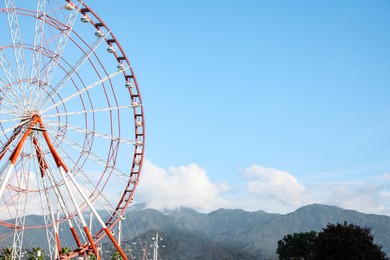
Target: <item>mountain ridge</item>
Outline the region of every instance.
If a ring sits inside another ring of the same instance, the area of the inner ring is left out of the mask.
[[[245,254],[247,259],[277,259],[276,250],[277,241],[281,239],[288,234],[313,231],[319,232],[330,223],[343,223],[344,221],[364,227],[370,228],[374,237],[374,242],[379,245],[383,246],[383,251],[389,255],[390,251],[390,217],[382,215],[361,213],[357,211],[338,207],[319,204],[311,204],[299,208],[293,212],[285,214],[269,213],[261,210],[252,212],[239,209],[220,209],[207,213],[200,213],[188,208],[182,208],[162,213],[158,211],[152,211],[156,214],[160,214],[165,218],[165,225],[157,225],[152,219],[157,217],[148,216],[143,219],[144,228],[157,231],[163,235],[171,236],[173,232],[184,234],[191,234],[201,239],[196,243],[201,244],[205,241],[210,245],[215,245],[214,250],[218,251],[220,246],[230,250],[236,254]],[[180,247],[189,248],[194,244],[193,240],[190,244],[182,240]],[[169,255],[164,258],[178,259],[176,255]],[[188,257],[184,259],[197,259]],[[216,259],[225,259],[216,257]],[[205,255],[206,259],[210,259]]]
[[[143,250],[151,250],[156,232],[163,239],[161,243],[166,247],[159,248],[159,258],[180,260],[197,259],[219,260],[230,259],[250,260],[259,259],[267,259],[271,260],[278,259],[276,253],[277,241],[289,234],[313,231],[319,232],[330,223],[336,224],[346,222],[364,227],[370,228],[376,244],[383,246],[383,251],[390,256],[390,217],[385,215],[369,214],[333,206],[318,204],[307,205],[287,214],[269,213],[262,210],[254,211],[247,211],[240,209],[218,209],[208,213],[201,213],[189,208],[184,207],[172,210],[161,211],[136,204],[129,208],[122,223],[122,247],[129,252],[133,252],[135,259],[141,259]],[[41,228],[37,230],[30,229],[25,231],[26,248],[41,247],[47,251],[47,244],[45,247],[45,230]],[[112,246],[105,237],[101,242],[104,249],[102,259],[109,259]],[[37,225],[44,223],[42,216],[32,215],[26,217],[26,223]],[[66,241],[71,241],[65,234],[60,234],[64,247]],[[94,230],[98,229],[98,223],[93,223]],[[112,232],[117,236],[116,226]],[[0,232],[8,231],[3,228]]]

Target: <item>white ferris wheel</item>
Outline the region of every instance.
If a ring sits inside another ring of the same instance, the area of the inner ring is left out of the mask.
[[[12,259],[20,259],[33,238],[33,234],[40,234],[45,237],[45,247],[51,259],[68,259],[93,255],[100,260],[98,247],[103,239],[112,242],[123,258],[128,259],[111,232],[130,203],[139,180],[143,160],[145,136],[143,107],[138,85],[133,70],[123,49],[114,35],[107,26],[90,7],[80,0],[4,0],[0,7],[0,117],[0,249],[10,248]],[[33,215],[43,216],[42,221],[34,221]],[[70,249],[65,255],[61,249],[65,246]],[[91,227],[90,222],[96,223]]]

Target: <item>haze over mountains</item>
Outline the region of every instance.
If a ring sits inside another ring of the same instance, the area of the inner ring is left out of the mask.
[[[152,237],[158,232],[161,238],[159,252],[160,259],[243,259],[277,259],[276,250],[277,241],[286,235],[296,232],[320,231],[329,223],[342,223],[346,221],[364,227],[371,228],[375,243],[383,246],[383,250],[390,256],[390,216],[366,214],[351,210],[346,210],[337,207],[314,204],[299,208],[294,212],[287,214],[275,214],[262,211],[250,212],[239,209],[220,209],[206,214],[197,212],[188,208],[182,208],[172,211],[162,212],[152,209],[146,209],[139,205],[131,207],[122,223],[122,247],[133,253],[135,259],[140,259],[144,248],[151,254]],[[29,240],[29,246],[33,247],[42,246],[45,240],[44,229],[36,233],[26,231],[25,238]],[[28,221],[37,223],[43,220],[38,216],[29,216]],[[107,243],[102,245],[105,251],[110,249]]]

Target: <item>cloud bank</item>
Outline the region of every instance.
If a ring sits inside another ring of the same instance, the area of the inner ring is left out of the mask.
[[[269,212],[288,213],[302,206],[315,203],[338,206],[347,209],[357,210],[361,212],[390,215],[390,193],[387,189],[390,185],[390,174],[385,173],[378,177],[379,182],[374,182],[314,183],[305,183],[289,172],[257,165],[253,165],[238,172],[242,183],[214,183],[209,177],[206,170],[196,164],[190,164],[186,166],[171,167],[167,169],[157,166],[146,160],[143,166],[143,174],[135,196],[135,201],[145,203],[148,207],[160,210],[188,207],[201,212],[208,212],[221,208],[239,208],[252,211],[259,210],[264,210]]]
[[[143,174],[141,179],[141,183],[137,191],[136,200],[145,203],[149,207],[161,210],[168,209],[173,209],[181,207],[189,207],[202,212],[207,212],[219,208],[231,207],[231,202],[225,200],[221,194],[226,190],[226,184],[216,184],[211,182],[207,175],[206,171],[194,163],[186,166],[171,167],[167,170],[152,164],[150,161],[146,160],[143,166]]]
[[[307,199],[305,193],[305,186],[298,181],[297,178],[285,171],[282,171],[271,168],[264,167],[256,165],[253,165],[246,169],[242,170],[242,176],[246,183],[245,186],[249,194],[264,198],[274,199],[283,204],[290,205],[302,205]]]

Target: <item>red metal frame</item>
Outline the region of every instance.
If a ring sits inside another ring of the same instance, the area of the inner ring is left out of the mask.
[[[43,134],[45,140],[50,150],[51,155],[56,163],[58,168],[62,167],[67,174],[69,174],[69,170],[65,163],[60,156],[53,145],[51,141],[49,136],[46,131],[42,119],[38,115],[34,115],[26,131],[23,135],[21,139],[16,146],[9,159],[12,165],[15,165],[18,158],[25,142],[28,137],[32,131],[33,127],[37,124],[39,124],[40,130]],[[78,238],[77,233],[74,229],[71,230],[77,244],[79,248],[78,247],[77,251],[83,253],[91,248],[98,260],[100,260],[100,256],[97,249],[96,244],[94,240],[88,227],[84,225],[83,229],[88,238],[89,244],[82,246]],[[44,177],[45,173],[44,171],[47,169],[47,165],[45,161],[42,156],[42,151],[36,139],[32,138],[33,142],[37,155],[38,164],[40,167],[41,172],[41,176]],[[103,227],[104,232],[109,238],[112,242],[123,258],[123,259],[127,260],[128,259],[124,252],[119,245],[109,229],[107,227]],[[57,232],[56,235],[57,249],[61,259],[67,259],[66,257],[70,255],[65,256],[61,256],[61,251],[60,240]]]

